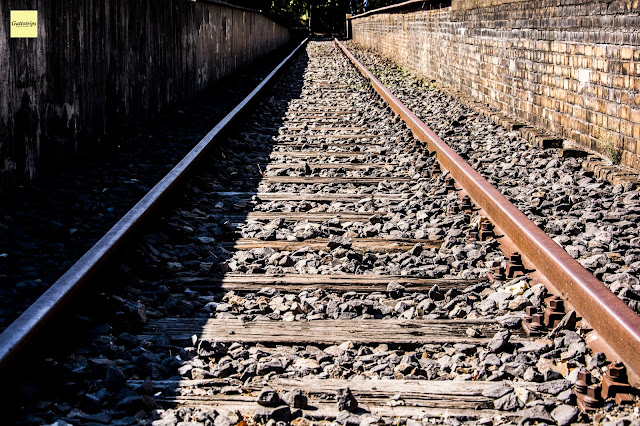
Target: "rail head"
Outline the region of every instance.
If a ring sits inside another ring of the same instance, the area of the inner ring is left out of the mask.
[[[133,207],[92,247],[66,272],[9,326],[0,335],[0,370],[5,369],[14,358],[45,325],[50,320],[65,307],[82,286],[89,282],[105,265],[117,251],[134,233],[147,217],[151,215],[161,203],[195,166],[207,151],[247,108],[255,100],[259,97],[308,40],[308,38],[303,41],[284,59],[231,111],[211,130],[198,143],[192,150]]]
[[[343,44],[336,40],[335,42],[378,93],[405,122],[419,140],[426,143],[429,150],[434,151],[439,162],[489,216],[493,223],[502,229],[518,248],[551,283],[566,296],[579,313],[623,360],[636,376],[640,374],[640,317],[536,225],[441,139],[368,70]]]

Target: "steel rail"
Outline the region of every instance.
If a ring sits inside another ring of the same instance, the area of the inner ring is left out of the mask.
[[[473,200],[487,213],[496,226],[500,227],[518,248],[553,285],[564,294],[577,311],[635,374],[640,374],[640,317],[562,248],[520,211],[504,196],[443,141],[409,109],[404,105],[361,63],[355,58],[343,44],[334,40],[343,52],[369,81],[377,92],[406,123],[420,141],[426,142],[429,150],[436,152],[437,160],[468,193]]]
[[[4,369],[21,349],[69,302],[77,291],[101,270],[108,261],[150,215],[195,166],[213,144],[269,85],[284,67],[307,42],[308,38],[300,43],[285,59],[278,64],[268,76],[211,130],[207,133],[193,149],[134,206],[89,250],[24,312],[0,334],[0,369]]]

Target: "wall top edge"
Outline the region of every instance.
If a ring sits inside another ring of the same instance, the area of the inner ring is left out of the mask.
[[[277,24],[288,29],[288,28],[268,13],[264,11],[245,7],[228,3],[222,0],[183,0],[190,2],[208,4],[220,6],[241,11],[249,12],[261,15],[271,20]]]
[[[352,20],[380,13],[386,13],[403,12],[421,10],[428,10],[451,7],[452,11],[463,11],[496,6],[506,4],[529,1],[530,0],[446,0],[442,1],[434,0],[410,0],[404,2],[376,9],[352,16],[347,18]]]
[[[405,2],[376,9],[348,17],[351,20],[369,16],[374,14],[412,11],[421,10],[427,10],[443,8],[451,6],[452,0],[446,0],[442,1],[434,0],[410,0]]]
[[[520,2],[529,1],[527,0],[452,0],[451,3],[452,10],[456,11],[459,10],[468,10],[495,6],[505,4]]]

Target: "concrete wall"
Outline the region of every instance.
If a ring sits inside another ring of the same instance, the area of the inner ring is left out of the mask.
[[[92,150],[100,137],[115,131],[128,121],[148,118],[169,105],[192,96],[215,81],[287,42],[289,37],[288,31],[259,13],[187,0],[1,0],[0,5],[0,183],[6,184],[22,177],[32,179],[42,171],[56,166],[65,160]],[[9,17],[11,10],[29,9],[38,11],[38,37],[34,39],[9,38]]]
[[[358,43],[395,60],[415,72],[498,109],[502,112],[584,146],[605,153],[607,145],[614,145],[622,150],[622,163],[640,169],[640,6],[638,0],[601,2],[578,0],[454,0],[451,7],[434,10],[373,14],[352,20],[353,39]]]

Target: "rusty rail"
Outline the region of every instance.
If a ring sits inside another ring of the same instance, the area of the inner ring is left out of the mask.
[[[629,369],[640,376],[640,317],[572,257],[529,219],[441,139],[409,109],[404,105],[361,63],[348,50],[343,44],[334,40],[343,52],[369,81],[377,92],[406,123],[420,141],[427,143],[428,149],[435,152],[439,162],[489,216],[494,223],[502,229],[518,248],[553,285],[564,294],[579,313],[624,361]]]
[[[4,369],[17,353],[72,299],[73,295],[97,273],[150,215],[194,167],[206,152],[246,109],[255,99],[259,97],[284,67],[305,44],[309,39],[305,39],[248,95],[230,112],[162,179],[133,207],[89,250],[24,312],[0,334],[0,369]]]

